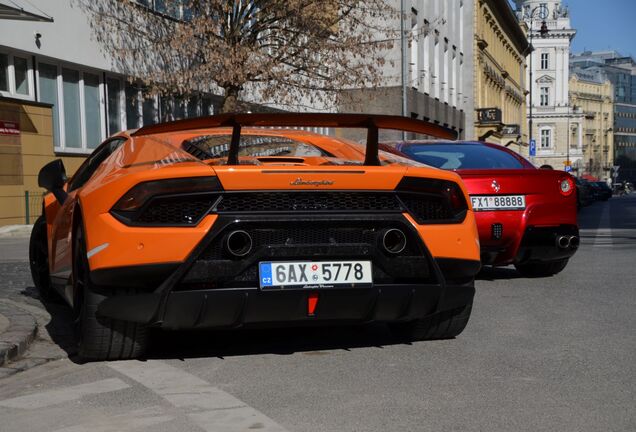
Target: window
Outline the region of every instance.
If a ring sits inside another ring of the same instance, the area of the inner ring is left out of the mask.
[[[417,22],[417,16],[418,12],[415,8],[411,8],[411,25],[410,34],[411,43],[410,50],[409,73],[410,86],[417,89],[419,85],[419,78],[418,74],[419,68],[419,30]]]
[[[23,57],[9,53],[0,53],[0,96],[5,96],[24,99],[33,99],[33,82],[31,61],[27,57]]]
[[[0,53],[0,91],[9,92],[8,70],[9,62],[8,55]]]
[[[541,87],[540,90],[540,106],[549,106],[549,87]]]
[[[139,88],[135,85],[126,82],[125,92],[126,102],[126,111],[127,129],[132,129],[137,128],[142,126],[141,122],[142,120],[141,115],[141,111],[139,105],[140,97],[139,93]]]
[[[18,57],[14,57],[14,62],[15,88],[15,92],[22,95],[30,95],[29,86],[29,82],[28,75],[29,71],[27,59]]]
[[[214,106],[213,101],[209,98],[202,98],[201,105],[201,115],[205,116],[210,115],[214,115]]]
[[[99,77],[96,75],[85,73],[83,74],[84,88],[84,104],[85,126],[85,140],[87,148],[96,148],[101,140],[101,124],[99,82]]]
[[[156,124],[158,120],[157,99],[155,96],[143,92],[142,110],[143,120],[144,125]]]
[[[551,147],[551,130],[549,129],[542,129],[540,132],[540,138],[541,140],[540,145],[542,149],[547,149]]]
[[[102,83],[98,74],[58,66],[44,63],[37,63],[37,71],[39,90],[38,100],[52,105],[54,145],[56,151],[71,151],[75,153],[84,153],[96,147],[101,141],[105,133],[105,111],[103,111],[102,90]]]
[[[188,114],[187,114],[189,118],[192,118],[201,116],[200,103],[200,98],[197,96],[193,96],[189,98],[188,102],[188,106],[187,108]]]
[[[39,97],[41,102],[48,103],[53,105],[52,116],[54,143],[54,147],[60,147],[60,135],[59,112],[57,70],[57,66],[39,63],[38,67],[39,83]]]
[[[541,53],[541,55],[540,66],[542,70],[546,70],[549,69],[549,53]]]
[[[434,88],[433,86],[434,92],[434,97],[439,100],[440,96],[440,85],[441,81],[440,72],[440,53],[439,40],[436,39],[434,45],[434,56],[433,60],[434,68],[433,67],[434,72],[431,78],[433,82]]]
[[[424,84],[424,92],[428,94],[431,92],[430,86],[431,82],[430,71],[431,71],[430,64],[430,38],[427,31],[425,32],[423,40],[424,49],[423,52],[423,62]]]
[[[121,121],[121,89],[120,80],[113,78],[107,78],[106,82],[107,86],[108,122],[108,135],[114,134],[122,130]]]
[[[62,69],[63,89],[63,98],[64,132],[64,147],[71,148],[82,148],[80,105],[79,82],[79,72],[74,70],[66,69]]]

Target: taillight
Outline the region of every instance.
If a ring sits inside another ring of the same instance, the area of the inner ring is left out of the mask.
[[[160,196],[186,194],[193,194],[217,191],[221,190],[221,186],[217,177],[207,176],[209,177],[198,177],[170,179],[144,182],[138,184],[131,189],[114,205],[113,210],[118,211],[129,212],[139,210],[151,197]]]
[[[457,184],[448,182],[450,183],[446,188],[445,193],[448,198],[452,208],[455,211],[462,211],[467,209],[466,199],[465,201],[464,195],[461,189]]]
[[[569,178],[564,178],[560,180],[559,185],[559,189],[560,193],[564,196],[568,196],[572,194],[574,190],[575,186],[573,181],[572,179],[568,177]]]
[[[401,201],[418,223],[461,223],[464,219],[468,206],[465,196],[460,186],[453,181],[412,177],[405,177],[398,185],[396,190]]]

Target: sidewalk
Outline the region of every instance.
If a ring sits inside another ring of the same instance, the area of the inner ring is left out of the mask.
[[[32,281],[28,270],[28,244],[32,225],[12,225],[0,227],[0,273],[3,277],[0,281],[0,378],[16,372],[14,364],[8,365],[24,356],[38,334],[38,324],[35,315],[28,309],[33,308],[24,301],[15,301],[24,299],[23,293]]]
[[[0,299],[0,369],[9,362],[14,360],[25,354],[30,344],[34,341],[37,334],[37,324],[35,318],[29,313],[10,302]]]
[[[0,227],[0,238],[29,238],[33,225],[29,225],[23,224],[25,225],[9,225]]]

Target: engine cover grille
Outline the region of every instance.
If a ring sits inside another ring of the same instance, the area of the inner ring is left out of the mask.
[[[394,193],[370,192],[304,191],[302,192],[253,192],[237,193],[233,192],[225,193],[215,209],[216,213],[241,213],[245,212],[252,213],[265,212],[270,213],[279,212],[283,213],[298,212],[402,212],[404,209]]]

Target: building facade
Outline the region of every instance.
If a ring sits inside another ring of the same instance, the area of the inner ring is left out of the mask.
[[[473,74],[474,88],[474,108],[466,122],[471,125],[467,135],[482,140],[507,146],[518,152],[527,154],[528,139],[525,102],[526,72],[525,58],[529,49],[529,44],[525,34],[507,0],[475,0],[474,25],[475,31],[473,40],[474,58]]]
[[[613,166],[621,167],[615,172],[616,180],[636,182],[636,63],[632,57],[623,56],[614,51],[604,51],[602,52],[584,52],[571,57],[570,62],[573,69],[582,72],[601,76],[608,80],[612,83],[614,91],[613,127],[614,143],[614,157],[612,161]]]
[[[0,0],[0,225],[33,222],[33,214],[40,212],[42,190],[37,185],[37,172],[42,165],[56,157],[64,160],[70,176],[89,153],[107,137],[119,131],[163,121],[211,113],[222,99],[217,96],[207,95],[189,99],[149,97],[142,86],[132,82],[118,71],[93,36],[89,14],[83,3],[66,0]],[[164,2],[145,2],[148,8]]]
[[[528,116],[533,125],[529,134],[536,144],[536,155],[532,159],[536,166],[548,165],[556,169],[571,169],[573,173],[579,175],[583,173],[584,166],[583,155],[583,134],[582,125],[585,115],[569,100],[569,57],[571,42],[577,32],[571,26],[569,13],[560,0],[516,0],[518,18],[528,26],[531,36],[533,48],[528,60]]]
[[[400,23],[399,13],[388,22],[389,27],[397,30],[403,28],[403,40],[397,40],[385,54],[384,82],[381,87],[358,89],[353,89],[342,94],[338,108],[342,112],[349,111],[401,115],[427,120],[456,130],[462,137],[466,136],[466,113],[472,110],[473,98],[471,66],[472,60],[472,26],[473,0],[391,0],[389,4],[404,17]]]
[[[583,173],[611,183],[611,169],[614,159],[614,136],[613,132],[614,120],[614,92],[613,85],[604,75],[582,71],[573,70],[569,81],[570,100],[571,104],[580,108],[584,116],[582,125],[583,137],[583,150],[584,156]]]

